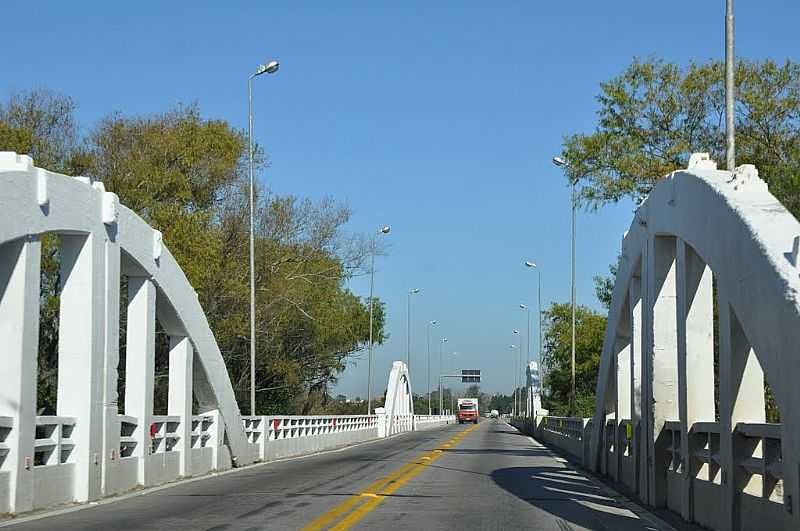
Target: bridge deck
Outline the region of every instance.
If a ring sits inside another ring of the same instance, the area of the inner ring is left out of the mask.
[[[218,530],[293,529],[322,529],[339,524],[338,529],[554,529],[598,529],[633,530],[658,528],[652,521],[644,520],[604,493],[603,489],[548,450],[501,421],[485,420],[477,426],[450,426],[444,429],[414,432],[334,452],[250,468],[64,514],[12,525],[11,529],[28,530],[72,529],[91,530],[125,529]]]

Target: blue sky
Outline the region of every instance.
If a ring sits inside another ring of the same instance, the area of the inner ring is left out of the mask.
[[[521,265],[526,258],[537,261],[543,270],[543,301],[569,301],[569,198],[565,180],[550,162],[564,135],[594,129],[598,83],[619,73],[635,57],[656,56],[681,63],[723,57],[724,1],[494,2],[461,1],[339,2],[74,2],[5,0],[3,50],[0,56],[0,96],[36,87],[48,87],[74,97],[79,102],[78,120],[85,129],[113,110],[131,114],[165,111],[179,102],[198,102],[204,115],[247,126],[246,78],[268,56],[281,59],[280,73],[255,81],[255,137],[272,156],[272,168],[258,177],[275,191],[313,197],[333,196],[354,208],[351,230],[367,232],[390,223],[389,254],[377,261],[376,294],[387,302],[389,341],[376,349],[376,387],[383,387],[392,360],[406,357],[406,293],[419,286],[412,308],[412,384],[416,391],[425,391],[425,323],[432,318],[442,323],[432,331],[433,371],[437,372],[438,338],[448,336],[445,352],[452,368],[482,368],[485,392],[510,391],[512,379],[512,328],[526,328],[518,303],[536,304],[536,275]],[[797,60],[800,48],[796,35],[800,4],[767,0],[742,2],[736,2],[737,55],[754,59]],[[591,277],[607,272],[633,214],[629,202],[578,216],[578,303],[597,307]],[[366,356],[343,374],[336,390],[352,397],[366,394]],[[365,296],[369,288],[366,278],[352,281],[352,290]]]

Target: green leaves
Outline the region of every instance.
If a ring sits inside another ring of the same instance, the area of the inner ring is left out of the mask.
[[[592,209],[629,197],[638,202],[646,195],[657,181],[674,170],[685,168],[692,152],[708,152],[723,166],[725,157],[723,64],[716,62],[689,65],[686,69],[657,59],[635,60],[620,76],[600,84],[598,126],[592,134],[573,134],[564,139],[563,154],[570,163],[568,178],[578,181],[581,201]],[[739,60],[736,71],[736,134],[737,164],[755,164],[775,195],[797,216],[800,212],[800,136],[800,66],[788,61],[781,66],[772,61],[752,62]]]
[[[38,166],[100,179],[126,205],[163,233],[165,242],[197,293],[224,357],[237,398],[243,406],[249,401],[250,358],[249,275],[249,195],[246,136],[224,121],[203,118],[196,104],[146,116],[111,115],[99,122],[84,139],[78,142],[73,116],[75,105],[69,98],[42,90],[14,96],[0,108],[0,149],[32,154]],[[368,303],[346,288],[351,275],[362,272],[369,241],[345,232],[351,210],[328,198],[317,201],[267,195],[257,188],[255,248],[256,306],[256,370],[257,400],[259,412],[299,412],[310,407],[345,367],[349,358],[365,348],[369,335]],[[42,297],[39,365],[41,406],[55,413],[58,323],[58,238],[48,238],[43,247]],[[161,335],[156,346],[156,412],[166,409],[167,344]],[[384,304],[374,299],[374,342],[383,342]],[[262,151],[256,146],[255,162],[258,169],[266,166]],[[125,323],[123,318],[120,347],[124,358]]]
[[[544,380],[546,391],[546,407],[555,415],[568,415],[571,390],[571,321],[571,304],[553,303],[544,315],[546,325],[544,339],[543,365],[546,370]],[[583,306],[577,306],[576,311],[576,414],[580,416],[592,416],[597,378],[607,318]]]

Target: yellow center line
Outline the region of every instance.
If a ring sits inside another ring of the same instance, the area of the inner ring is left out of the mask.
[[[442,456],[444,452],[440,447],[429,452],[417,456],[394,472],[375,482],[358,494],[351,497],[320,516],[304,527],[302,531],[317,531],[329,528],[333,531],[345,531],[362,519],[379,505],[382,501],[420,473],[427,466]],[[474,425],[445,442],[442,447],[451,447],[480,425]],[[333,525],[338,518],[342,518],[337,524]]]

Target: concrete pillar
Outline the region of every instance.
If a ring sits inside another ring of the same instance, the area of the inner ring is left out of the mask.
[[[1,512],[17,513],[31,510],[33,505],[33,468],[35,425],[37,401],[37,358],[38,346],[41,248],[38,237],[31,237],[26,240],[18,240],[0,246],[0,337],[3,343],[3,383],[0,387],[0,416],[12,417],[13,426],[5,441],[9,451],[0,467],[0,471],[7,472],[9,479],[8,500],[0,499]]]
[[[86,235],[61,235],[61,288],[59,322],[57,411],[60,416],[76,417],[76,425],[72,437],[76,445],[70,458],[75,464],[74,499],[80,502],[101,497],[102,477],[101,455],[103,450],[103,401],[106,309],[105,292],[105,262],[104,239],[96,234]]]
[[[631,391],[630,402],[630,417],[634,428],[631,449],[634,462],[633,487],[634,492],[638,492],[642,499],[646,499],[646,484],[640,483],[640,471],[646,467],[646,453],[641,451],[642,445],[641,437],[642,429],[642,406],[644,367],[642,363],[643,327],[643,309],[641,279],[641,262],[638,269],[631,278],[628,296],[629,302],[631,334],[630,353],[630,382]]]
[[[722,514],[723,528],[735,530],[740,528],[739,507],[739,495],[743,486],[737,464],[740,458],[736,453],[734,431],[737,423],[742,422],[762,423],[766,421],[763,372],[740,323],[731,307],[725,288],[725,283],[719,282],[718,287],[720,412],[720,453],[722,473],[723,516]]]
[[[125,414],[137,418],[138,424],[136,431],[136,447],[133,454],[139,458],[139,484],[148,485],[147,470],[147,463],[151,450],[150,426],[152,421],[154,384],[155,330],[155,316],[156,288],[152,281],[145,277],[128,277],[128,292],[129,296],[126,345],[126,365]]]
[[[191,446],[192,416],[193,346],[187,337],[170,336],[169,373],[168,415],[181,416],[180,431],[180,438],[176,449],[180,450],[180,476],[191,476]]]
[[[649,387],[646,415],[652,420],[647,427],[649,475],[649,503],[657,508],[666,505],[666,477],[663,471],[667,467],[666,452],[662,451],[663,446],[668,443],[669,434],[663,431],[665,421],[678,419],[678,393],[675,252],[676,247],[675,238],[668,236],[655,236],[649,239],[649,249],[645,271],[648,281],[648,301],[649,327],[651,335],[650,371],[647,380]]]
[[[695,251],[680,239],[676,239],[677,322],[678,356],[678,382],[681,435],[681,452],[683,479],[681,495],[681,516],[688,521],[693,520],[692,493],[693,481],[696,471],[692,469],[692,455],[694,450],[689,432],[695,422],[715,420],[714,394],[714,348],[713,325],[713,283],[712,272]]]
[[[119,333],[120,311],[120,250],[116,237],[116,224],[107,228],[107,239],[104,244],[105,264],[105,315],[107,319],[104,338],[103,389],[103,415],[102,474],[101,489],[104,496],[114,494],[114,479],[119,461],[120,433],[118,398]]]

